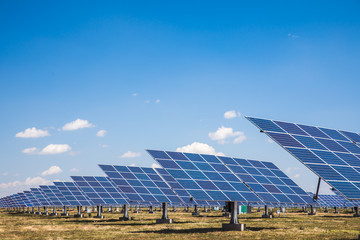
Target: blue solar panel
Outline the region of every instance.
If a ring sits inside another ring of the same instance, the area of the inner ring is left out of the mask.
[[[25,194],[22,192],[23,193],[18,193],[19,195],[23,201],[26,207],[31,207],[32,205],[31,201],[27,198]]]
[[[31,188],[31,190],[36,198],[37,198],[41,205],[42,206],[51,206],[52,204],[53,203],[49,202],[47,198],[43,193],[40,188]]]
[[[127,204],[129,203],[125,198],[122,193],[108,178],[104,177],[90,177],[72,176],[72,178],[76,184],[85,194],[91,201],[97,205],[106,206],[106,205],[110,206]]]
[[[354,207],[354,204],[342,196],[340,195],[331,195],[322,194],[318,195],[318,202],[320,206],[327,207]]]
[[[69,204],[69,206],[91,206],[95,205],[77,186],[74,182],[54,182],[55,185],[64,197]]]
[[[360,135],[355,133],[330,129],[291,123],[287,123],[276,121],[248,117],[246,118],[261,130],[309,168],[325,181],[337,189],[342,194],[349,199],[360,199],[360,172],[356,169],[360,167],[360,148],[358,145],[360,142]],[[299,131],[299,129],[303,130],[309,136],[304,136],[303,132]]]
[[[285,174],[280,170],[272,163],[252,160],[247,160],[243,159],[243,161],[239,162],[234,161],[233,164],[226,164],[235,174],[255,191],[260,197],[263,196],[268,200],[263,199],[265,202],[269,200],[274,203],[297,204],[303,204],[312,203],[313,201],[306,193]],[[288,196],[290,195],[298,196],[292,199]],[[245,173],[238,170],[240,169],[244,169]],[[291,188],[295,188],[297,192],[292,190]],[[253,167],[248,167],[250,163]]]
[[[40,206],[41,204],[37,199],[35,195],[31,192],[33,191],[24,191],[25,196],[28,198],[31,203],[32,207]]]
[[[180,204],[184,203],[182,200],[170,187],[160,176],[154,169],[150,168],[145,168],[126,166],[98,165],[107,175],[111,180],[122,192],[130,201],[137,201],[149,203],[159,203],[164,202]],[[157,151],[153,151],[155,155],[160,157],[164,159],[168,158],[162,153]],[[175,156],[181,159],[181,156],[177,155]]]
[[[187,153],[178,153],[182,156],[186,156],[186,159],[176,159],[172,158],[173,154],[163,151],[162,156],[167,155],[171,159],[163,160],[159,159],[153,152],[157,153],[161,151],[148,150],[149,154],[187,191],[190,196],[197,201],[201,200],[208,201],[229,201],[252,202],[263,202],[250,189],[245,186],[242,182],[229,168],[225,166],[217,156],[211,155]]]

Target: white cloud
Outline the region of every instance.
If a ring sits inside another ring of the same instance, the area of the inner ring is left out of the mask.
[[[287,36],[290,38],[295,39],[299,38],[299,36],[295,34],[290,33],[289,32]]]
[[[128,166],[130,166],[135,167],[136,165],[137,164],[133,163]]]
[[[32,186],[47,185],[51,183],[50,181],[41,177],[35,177],[33,178],[29,177],[23,182],[17,180],[12,182],[4,183],[0,183],[0,188],[3,189],[12,188],[22,186]]]
[[[23,153],[28,154],[46,155],[50,155],[59,154],[67,152],[71,150],[71,147],[67,144],[50,144],[48,145],[40,151],[39,150],[39,149],[35,147],[29,148],[22,150]]]
[[[29,154],[37,154],[35,153],[39,150],[35,147],[30,147],[32,148],[27,148],[23,150],[22,149],[22,153]]]
[[[52,175],[57,174],[62,172],[62,169],[58,166],[54,166],[56,165],[52,166],[48,169],[42,172],[41,175],[44,176]]]
[[[160,99],[158,99],[154,102],[159,103],[160,103]]]
[[[121,155],[120,158],[135,158],[141,156],[141,154],[142,153],[138,152],[127,151],[127,152]]]
[[[107,131],[105,130],[99,130],[96,134],[96,136],[100,137],[104,137],[106,135]]]
[[[241,113],[239,112],[234,111],[236,110],[230,110],[232,111],[228,111],[224,113],[224,118],[227,119],[231,119],[236,117],[240,117],[241,115]]]
[[[2,174],[3,176],[7,176],[9,174],[7,172],[3,172]]]
[[[90,123],[86,120],[80,119],[76,119],[75,121],[68,123],[65,124],[62,128],[62,130],[67,131],[71,131],[80,129],[85,128],[95,127],[94,126],[94,125]]]
[[[137,93],[133,93],[132,96],[135,97],[139,94]]]
[[[70,168],[70,172],[76,172],[80,171],[76,168],[72,168],[71,170]]]
[[[162,168],[159,164],[153,163],[151,167],[154,168]]]
[[[243,134],[245,133],[241,132],[241,135],[240,135],[234,139],[234,143],[241,143],[247,139],[247,137]]]
[[[46,185],[51,183],[50,181],[41,177],[33,177],[35,178],[28,177],[25,181],[25,185],[31,186]]]
[[[219,128],[218,128],[216,132],[211,132],[209,133],[209,137],[213,140],[217,141],[218,143],[222,144],[226,143],[226,139],[231,138],[235,138],[234,141],[234,143],[242,143],[245,139],[246,141],[246,135],[245,137],[244,132],[236,131],[235,133],[234,130],[232,128],[228,128],[223,126]]]
[[[146,100],[145,103],[148,104],[150,103],[150,100]]]
[[[63,153],[67,152],[71,150],[71,147],[67,144],[49,144],[39,152],[39,154],[44,155],[60,154]]]
[[[292,177],[295,178],[295,179],[300,177],[302,175],[299,174],[297,174]]]
[[[271,139],[269,138],[268,137],[267,142],[271,144],[275,142]]]
[[[110,146],[106,144],[101,144],[103,145],[99,145],[103,148],[108,148]]]
[[[28,128],[23,131],[16,134],[15,137],[22,138],[38,138],[43,137],[50,136],[49,132],[46,130],[37,129],[34,127],[30,128]]]
[[[194,143],[181,147],[177,148],[176,151],[181,152],[196,153],[203,154],[207,154],[223,156],[225,155],[221,152],[216,152],[215,149],[207,144],[198,142],[194,142]]]

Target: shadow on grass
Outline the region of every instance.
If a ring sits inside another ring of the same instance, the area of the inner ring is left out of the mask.
[[[358,217],[354,217],[351,213],[351,215],[344,215],[346,216],[342,215],[325,215],[319,217],[330,218],[356,218]]]
[[[135,233],[149,233],[168,234],[185,234],[202,233],[219,232],[223,232],[222,228],[193,228],[191,229],[165,229],[150,231],[144,231],[132,232]],[[246,231],[254,231],[269,230],[273,230],[277,228],[272,227],[266,228],[248,227],[247,226]]]

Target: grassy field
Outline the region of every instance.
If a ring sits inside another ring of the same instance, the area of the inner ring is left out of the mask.
[[[174,224],[155,224],[155,219],[161,218],[161,213],[150,214],[144,210],[137,214],[129,212],[131,216],[135,219],[131,221],[118,221],[121,213],[104,213],[105,219],[98,219],[86,217],[81,219],[69,217],[53,217],[14,213],[0,213],[0,239],[357,239],[360,232],[360,218],[355,218],[349,213],[342,213],[338,214],[318,212],[316,216],[310,216],[306,214],[289,210],[285,215],[271,219],[262,219],[259,211],[251,214],[239,215],[239,222],[246,224],[247,230],[243,232],[222,232],[221,227],[222,223],[228,223],[230,218],[222,217],[221,211],[215,211],[204,213],[200,217],[193,216],[189,213],[181,211],[175,213],[169,212],[169,217],[174,219]]]

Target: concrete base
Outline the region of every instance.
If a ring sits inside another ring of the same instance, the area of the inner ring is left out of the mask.
[[[263,213],[262,218],[272,218],[274,216],[270,215],[266,215],[264,214]]]
[[[84,217],[83,214],[75,214],[74,217],[77,218],[83,218]]]
[[[68,213],[64,214],[66,213],[62,213],[61,216],[66,216],[66,217],[70,215]]]
[[[50,216],[58,216],[58,213],[51,213]]]
[[[169,224],[173,223],[173,219],[156,219],[156,224]]]
[[[36,215],[42,215],[42,212],[35,212]]]
[[[154,214],[156,212],[152,211],[149,211],[149,214]]]
[[[356,217],[360,217],[360,214],[355,214],[352,216]]]
[[[49,212],[45,212],[47,213],[45,213],[43,214],[48,216],[49,214],[50,216]]]
[[[316,212],[310,213],[312,212],[308,213],[308,215],[316,215]]]
[[[200,213],[198,212],[192,212],[192,216],[200,216]]]
[[[104,216],[94,216],[94,218],[104,219]]]
[[[119,220],[124,221],[128,221],[133,219],[130,217],[120,217]]]
[[[246,229],[246,224],[224,224],[226,223],[222,224],[222,227],[223,231],[245,231]]]
[[[224,212],[222,216],[225,217],[230,217],[232,215],[230,213],[226,212],[225,214]]]

